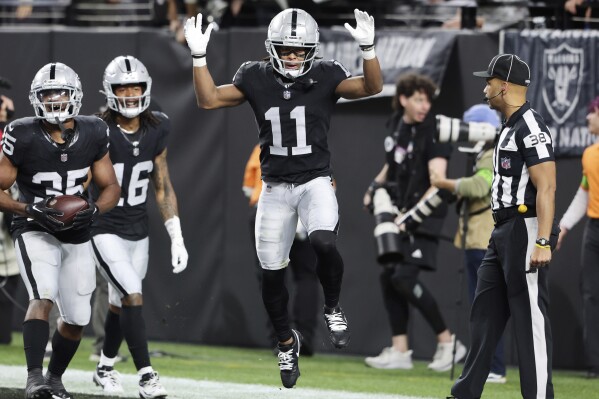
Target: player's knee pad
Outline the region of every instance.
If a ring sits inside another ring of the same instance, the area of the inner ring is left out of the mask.
[[[336,251],[336,245],[337,235],[332,231],[322,230],[318,230],[311,233],[309,237],[312,246],[317,255],[325,255],[330,253]]]
[[[73,326],[79,326],[83,327],[90,323],[91,315],[91,306],[80,306],[66,314],[61,315],[64,322]],[[89,300],[87,303],[89,304]]]

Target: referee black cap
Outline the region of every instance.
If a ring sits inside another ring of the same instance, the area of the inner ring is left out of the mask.
[[[486,71],[474,72],[474,76],[481,77],[487,79],[493,77],[522,86],[529,86],[531,81],[530,73],[530,69],[528,65],[516,55],[512,54],[499,54],[492,59]]]

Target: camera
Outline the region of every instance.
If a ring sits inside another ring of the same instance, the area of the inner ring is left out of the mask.
[[[437,134],[436,139],[439,142],[475,142],[484,141],[486,142],[494,140],[498,130],[492,124],[485,122],[464,122],[461,120],[456,118],[452,118],[442,115],[436,115]]]
[[[430,216],[435,209],[444,202],[451,202],[455,196],[450,191],[443,189],[436,189],[430,193],[430,194],[420,201],[400,218],[396,225],[401,225],[403,224],[408,231],[413,231],[429,216]]]
[[[399,227],[395,222],[397,211],[385,186],[379,186],[374,188],[373,201],[373,210],[376,225],[374,230],[374,234],[377,250],[377,262],[381,264],[396,263],[403,260],[403,256],[400,250]]]

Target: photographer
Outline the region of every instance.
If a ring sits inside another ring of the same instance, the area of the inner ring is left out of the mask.
[[[493,175],[493,142],[488,140],[476,156],[473,175],[456,179],[449,179],[431,173],[430,179],[433,186],[453,192],[459,197],[458,207],[459,213],[459,222],[454,244],[457,248],[465,250],[465,264],[468,283],[470,304],[473,302],[477,283],[477,272],[483,260],[493,227],[493,219],[490,204],[491,187]],[[500,125],[499,115],[485,104],[478,104],[469,108],[463,115],[463,122],[485,122],[491,124],[496,130]],[[496,348],[490,372],[486,381],[492,383],[506,383],[506,370],[504,358],[503,338],[501,338]]]
[[[405,213],[436,188],[430,186],[429,172],[444,177],[452,149],[449,144],[434,142],[436,130],[433,118],[427,118],[437,87],[428,77],[416,74],[406,74],[399,77],[392,106],[396,112],[390,121],[391,136],[385,139],[386,163],[371,185],[364,198],[364,206],[371,207],[374,188],[378,185],[385,184],[400,213]],[[409,369],[413,367],[408,343],[407,328],[409,316],[409,303],[419,309],[437,336],[438,344],[433,360],[427,367],[439,372],[451,369],[454,337],[447,328],[435,299],[418,278],[421,269],[435,271],[438,238],[448,206],[443,203],[413,232],[409,233],[402,229],[398,243],[404,256],[401,262],[384,265],[381,277],[382,292],[392,331],[392,346],[381,351],[380,355],[366,358],[365,363],[373,368],[390,369]],[[457,341],[455,361],[462,360],[467,349]]]

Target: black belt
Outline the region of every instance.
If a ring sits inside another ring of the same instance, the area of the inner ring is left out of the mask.
[[[536,212],[535,208],[530,206],[526,206],[526,209],[520,209],[525,212],[519,212],[517,205],[513,207],[506,208],[494,210],[492,214],[495,225],[511,219],[517,216],[527,218],[532,217],[536,217]]]

